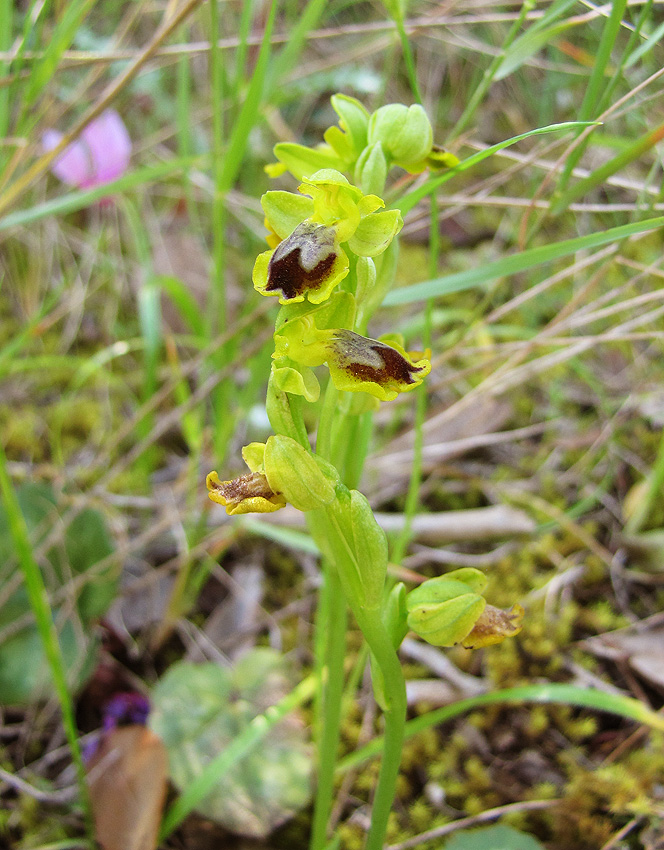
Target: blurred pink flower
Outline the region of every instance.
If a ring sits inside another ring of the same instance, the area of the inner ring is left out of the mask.
[[[107,110],[94,120],[82,131],[81,136],[70,144],[55,161],[52,167],[53,173],[65,184],[85,189],[102,185],[118,178],[127,170],[131,151],[131,141],[125,125],[117,112],[113,110]],[[62,140],[63,134],[55,130],[48,130],[43,134],[42,144],[45,151],[50,151]]]

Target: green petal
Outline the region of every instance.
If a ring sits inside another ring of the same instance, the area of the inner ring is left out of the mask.
[[[282,239],[288,237],[298,225],[313,214],[313,201],[309,198],[291,192],[281,191],[269,191],[261,197],[261,202],[267,221],[277,235]]]
[[[361,220],[354,234],[348,242],[350,250],[362,257],[373,257],[382,253],[388,246],[394,237],[402,228],[403,222],[400,212],[395,209],[372,213]]]
[[[278,365],[274,363],[272,373],[277,388],[290,394],[302,396],[309,402],[316,402],[320,395],[320,385],[313,371],[310,367],[302,365]]]

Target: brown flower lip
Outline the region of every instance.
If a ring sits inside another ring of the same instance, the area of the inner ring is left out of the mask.
[[[271,488],[265,475],[257,472],[252,472],[231,480],[222,482],[210,482],[210,488],[216,491],[230,504],[237,504],[249,498],[262,498],[269,500],[276,495]]]
[[[267,283],[265,287],[266,292],[281,291],[286,299],[291,300],[309,291],[318,289],[328,276],[337,255],[335,244],[335,231],[331,228],[305,221],[296,228],[291,235],[277,246],[268,265]]]
[[[391,381],[405,386],[416,382],[414,375],[422,371],[424,367],[415,367],[396,350],[390,346],[377,340],[369,340],[351,331],[338,331],[335,348],[336,360],[338,367],[348,372],[357,380],[374,382],[383,385]]]
[[[521,631],[524,612],[520,604],[514,604],[510,610],[502,610],[491,605],[487,605],[472,629],[462,642],[463,646],[471,649],[489,646],[500,642],[507,637],[512,637]]]

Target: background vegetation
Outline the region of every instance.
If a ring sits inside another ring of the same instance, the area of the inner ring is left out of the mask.
[[[295,735],[312,722],[308,705],[317,568],[311,539],[287,521],[230,520],[207,500],[203,478],[214,467],[226,478],[241,472],[240,445],[269,433],[262,403],[269,366],[273,307],[250,286],[254,258],[265,246],[260,196],[271,184],[264,170],[277,140],[316,143],[335,118],[328,99],[339,90],[369,107],[421,97],[440,143],[464,160],[504,140],[563,121],[597,122],[587,127],[529,136],[447,177],[436,193],[411,194],[397,281],[372,335],[399,329],[414,349],[429,335],[435,366],[415,405],[396,401],[382,408],[363,487],[391,533],[393,573],[407,580],[466,565],[487,568],[492,603],[526,607],[525,629],[517,639],[480,653],[436,651],[408,640],[401,655],[408,668],[413,725],[390,835],[394,847],[439,847],[451,824],[476,825],[497,816],[548,848],[656,848],[663,839],[662,740],[624,716],[640,717],[614,697],[627,694],[654,710],[662,705],[664,521],[664,327],[662,174],[664,22],[660,2],[415,2],[409,3],[285,2],[14,2],[0,0],[0,475],[4,508],[0,518],[0,834],[11,847],[80,846],[85,825],[75,788],[78,738],[98,730],[108,698],[129,690],[164,699],[164,677],[183,661],[233,663],[252,647],[273,647],[272,687],[259,694],[235,666],[229,691],[250,692],[257,709],[240,718],[237,702],[214,710],[235,719],[214,738],[220,749],[243,729],[248,752],[255,732],[245,721],[279,699]],[[84,123],[111,105],[123,118],[133,142],[130,169],[109,187],[70,190],[51,174],[41,135],[54,127],[73,138]],[[180,812],[163,847],[238,847],[235,831],[271,834],[246,846],[306,848],[310,809],[285,822],[261,789],[263,807],[237,823]],[[339,774],[338,837],[343,848],[359,848],[377,764],[351,756]],[[349,650],[344,745],[349,754],[379,734],[359,640]],[[579,708],[579,691],[548,691],[549,683],[597,688],[613,715]],[[524,686],[527,705],[504,698],[482,708],[486,693]],[[259,758],[248,788],[270,786]],[[468,698],[454,721],[434,711]]]

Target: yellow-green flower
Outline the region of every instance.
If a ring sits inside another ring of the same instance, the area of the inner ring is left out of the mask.
[[[387,343],[362,336],[345,328],[319,329],[312,315],[304,315],[284,324],[275,335],[275,359],[287,357],[292,361],[305,367],[315,367],[327,363],[333,383],[338,389],[353,392],[365,392],[383,401],[393,400],[399,393],[411,390],[418,386],[430,371],[431,365],[425,353],[407,351],[397,342]]]
[[[285,506],[288,502],[301,511],[307,511],[322,507],[334,499],[339,476],[333,466],[299,444],[296,440],[284,435],[273,435],[264,443],[252,443],[242,449],[242,454],[250,473],[228,481],[221,482],[216,472],[211,472],[206,479],[210,499],[226,508],[228,515],[273,512]]]
[[[221,481],[216,471],[210,472],[206,478],[206,485],[208,489],[208,496],[212,501],[225,507],[229,516],[250,513],[266,513],[278,510],[286,505],[286,498],[271,486],[265,474],[264,463],[265,445],[261,443],[252,443],[242,449],[242,456],[251,473],[227,481]]]
[[[206,484],[209,498],[214,502],[224,506],[228,515],[234,515],[250,513],[262,513],[273,512],[285,506],[286,502],[283,495],[273,492],[265,475],[257,472],[253,472],[228,481],[220,481],[217,472],[213,471],[206,477]]]
[[[300,196],[282,191],[268,192],[263,196],[262,203],[269,232],[268,243],[275,247],[257,257],[252,276],[255,289],[263,295],[277,295],[281,304],[297,303],[306,300],[316,305],[328,299],[335,288],[349,273],[349,260],[342,244],[358,257],[375,257],[386,249],[403,224],[400,213],[396,210],[379,210],[385,203],[375,195],[365,195],[339,172],[333,169],[322,169],[306,179],[299,187]]]

